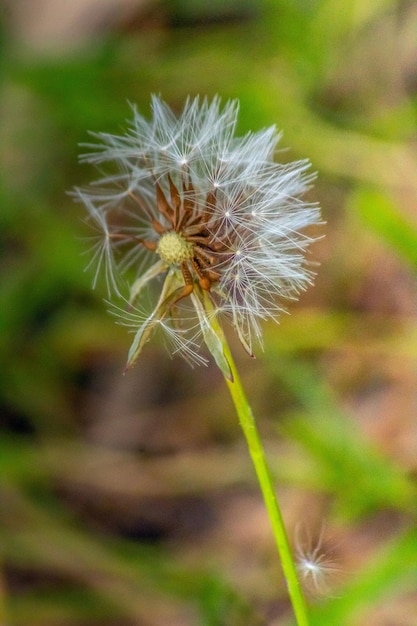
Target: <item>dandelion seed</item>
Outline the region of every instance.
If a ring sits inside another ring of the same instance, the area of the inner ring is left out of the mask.
[[[176,352],[195,362],[206,362],[203,357],[194,358],[199,341],[203,340],[224,372],[227,368],[208,329],[212,316],[229,318],[246,350],[252,355],[254,340],[261,341],[260,321],[269,318],[276,319],[283,310],[283,300],[294,298],[311,283],[313,274],[305,261],[304,252],[313,239],[302,233],[303,228],[320,222],[319,208],[300,199],[314,177],[307,173],[309,162],[299,161],[283,165],[273,161],[273,155],[280,136],[273,127],[241,137],[234,137],[238,111],[238,101],[229,101],[221,108],[220,98],[187,100],[182,112],[177,118],[166,104],[157,97],[152,98],[153,115],[148,122],[133,106],[133,122],[124,136],[97,133],[99,144],[87,144],[93,151],[83,156],[81,161],[93,163],[102,169],[105,162],[118,169],[85,189],[77,189],[75,195],[85,206],[96,229],[100,229],[102,238],[93,248],[91,264],[95,264],[94,285],[100,272],[104,274],[109,292],[126,299],[131,310],[143,296],[143,290],[154,296],[152,315],[126,315],[129,323],[136,319],[136,335],[128,358],[128,368],[135,363],[144,345],[156,329],[162,329]],[[158,282],[162,287],[152,290],[152,285]]]
[[[301,581],[306,590],[313,596],[327,596],[332,593],[332,589],[335,585],[340,574],[340,570],[330,555],[325,553],[323,543],[324,528],[323,526],[315,543],[310,535],[301,538],[299,529],[296,536],[296,560],[297,570]]]

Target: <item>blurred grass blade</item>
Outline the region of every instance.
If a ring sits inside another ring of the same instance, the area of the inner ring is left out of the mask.
[[[351,208],[358,214],[365,224],[367,228],[369,228],[378,235],[417,270],[417,222],[413,223],[401,214],[393,201],[388,197],[380,192],[365,188],[357,190],[351,200]]]
[[[415,488],[402,468],[392,460],[384,456],[374,444],[363,436],[353,422],[339,407],[338,399],[327,385],[322,382],[309,363],[289,359],[270,359],[270,368],[277,378],[294,396],[303,408],[291,412],[284,426],[285,434],[303,447],[304,454],[314,458],[321,476],[323,492],[330,492],[335,496],[338,515],[345,519],[354,519],[388,507],[409,511],[415,508]]]

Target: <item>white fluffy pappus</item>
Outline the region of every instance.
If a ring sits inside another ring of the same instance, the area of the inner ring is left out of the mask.
[[[137,322],[135,339],[129,354],[128,367],[135,363],[143,347],[157,327],[164,329],[176,346],[175,351],[198,363],[206,362],[199,354],[198,339],[206,343],[219,365],[216,343],[210,330],[213,317],[228,317],[248,353],[252,355],[254,341],[262,341],[261,321],[270,318],[276,319],[283,310],[285,299],[293,299],[311,283],[313,275],[305,259],[306,250],[313,239],[302,230],[321,221],[318,205],[303,201],[302,196],[313,180],[308,160],[276,164],[274,154],[280,135],[273,127],[235,138],[238,108],[236,99],[222,104],[220,99],[188,99],[178,116],[160,98],[153,96],[152,115],[148,121],[133,107],[133,119],[124,135],[95,133],[97,144],[86,144],[90,151],[81,161],[95,164],[102,176],[87,188],[75,190],[75,197],[84,204],[97,235],[92,246],[91,265],[95,265],[94,285],[102,272],[110,296],[123,297],[132,311],[143,299],[145,290],[154,302],[148,315],[126,315],[127,323]]]
[[[327,596],[334,596],[334,590],[341,578],[341,570],[332,556],[325,548],[324,541],[324,525],[320,531],[317,537],[313,538],[308,532],[303,532],[298,528],[296,534],[296,542],[295,561],[300,581],[305,591],[310,595],[318,598]]]

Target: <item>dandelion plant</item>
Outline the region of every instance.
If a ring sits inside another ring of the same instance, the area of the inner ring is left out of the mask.
[[[238,109],[238,101],[229,101],[223,105],[218,97],[211,100],[189,99],[178,117],[159,97],[152,97],[152,119],[145,119],[133,106],[133,119],[124,135],[101,133],[94,134],[96,143],[85,146],[90,152],[81,157],[83,161],[95,164],[104,175],[86,189],[77,189],[75,195],[85,206],[96,235],[91,248],[91,265],[95,266],[94,285],[103,272],[109,294],[121,322],[133,328],[134,337],[128,356],[126,370],[136,363],[145,345],[156,331],[162,332],[174,352],[197,364],[206,364],[210,353],[226,379],[249,448],[267,508],[298,625],[308,626],[307,610],[259,435],[223,330],[227,324],[233,328],[247,353],[253,357],[254,345],[262,342],[261,321],[280,317],[287,299],[293,299],[312,282],[312,274],[305,260],[305,252],[312,239],[302,229],[321,221],[318,207],[301,199],[313,179],[308,160],[278,164],[273,158],[280,135],[273,126],[258,132],[235,137]]]

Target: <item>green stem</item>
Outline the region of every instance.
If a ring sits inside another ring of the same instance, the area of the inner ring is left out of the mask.
[[[235,364],[227,342],[217,321],[214,317],[211,321],[213,329],[222,341],[224,354],[228,362],[233,376],[231,381],[225,374],[224,376],[228,387],[231,394],[256,472],[263,496],[281,561],[282,567],[287,583],[290,597],[298,626],[309,626],[306,602],[298,578],[296,567],[293,559],[282,516],[274,490],[273,484],[262,444],[251,409],[249,405]]]

